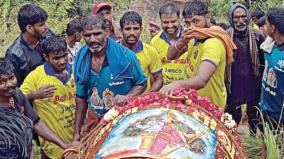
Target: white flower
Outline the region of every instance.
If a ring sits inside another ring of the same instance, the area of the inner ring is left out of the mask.
[[[221,120],[221,121],[225,126],[226,127],[229,129],[235,131],[233,130],[237,124],[236,123],[232,118],[232,115],[228,113],[226,113],[222,115]]]
[[[105,119],[103,120],[110,121],[114,119],[114,118],[118,116],[119,112],[113,108],[111,109],[105,114],[103,118]]]

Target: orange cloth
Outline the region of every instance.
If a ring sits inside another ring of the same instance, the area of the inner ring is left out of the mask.
[[[226,49],[227,54],[226,55],[227,63],[231,64],[234,60],[233,59],[233,50],[237,49],[237,48],[233,41],[227,33],[227,32],[222,29],[221,27],[217,26],[212,26],[209,28],[202,28],[192,27],[192,33],[190,34],[194,35],[192,36],[198,39],[203,39],[211,37],[212,38],[216,38],[222,41]]]

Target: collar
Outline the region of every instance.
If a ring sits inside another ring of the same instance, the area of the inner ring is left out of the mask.
[[[143,44],[141,40],[138,40],[138,44],[137,48],[134,49],[136,50],[132,50],[136,53],[137,53],[143,50]]]
[[[166,32],[163,31],[160,36],[161,40],[162,39],[170,45],[170,43],[171,45],[170,40],[167,35]],[[181,33],[183,30],[182,26],[180,26],[177,34],[175,40],[179,39],[181,35]]]
[[[102,64],[102,68],[109,66],[108,59],[106,55],[105,58]]]
[[[71,78],[72,72],[72,65],[68,64],[67,65],[67,69],[66,67],[67,73],[67,77],[64,79],[56,74],[55,72],[49,64],[50,63],[46,62],[44,64],[44,69],[46,74],[52,76],[54,76],[58,79],[64,84],[66,84],[69,80]]]
[[[284,51],[284,43],[283,43],[279,45],[274,44],[276,45],[276,46],[281,52]]]
[[[118,39],[114,33],[109,37],[115,41],[119,40]]]
[[[206,39],[194,39],[193,47],[194,46],[196,46],[201,43],[203,43],[209,38],[204,38]]]
[[[20,39],[22,44],[24,44],[28,49],[30,49],[30,50],[35,50],[34,46],[27,43],[25,40],[24,41],[23,34],[20,35]],[[39,44],[36,44],[39,45]],[[38,43],[39,43],[39,42]]]
[[[129,69],[131,64],[130,58],[129,56],[129,52],[133,52],[131,50],[121,45],[114,41],[110,38],[108,38],[108,40],[106,48],[106,55],[109,67],[110,67],[110,73],[111,71],[115,79],[117,79],[119,77],[130,78],[131,76],[131,69]]]

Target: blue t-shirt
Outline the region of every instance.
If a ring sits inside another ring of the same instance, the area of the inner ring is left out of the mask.
[[[135,54],[131,51],[127,49],[126,56],[120,56],[118,62],[125,59],[130,62],[129,65],[121,69],[121,74],[115,77],[112,70],[119,68],[111,68],[115,66],[109,64],[110,60],[115,61],[109,58],[115,58],[112,53],[119,54],[118,52],[107,53],[101,69],[99,72],[92,70],[89,73],[89,79],[87,85],[78,85],[77,83],[76,94],[77,96],[82,98],[87,99],[89,108],[99,115],[104,115],[113,104],[113,98],[118,94],[122,95],[126,95],[130,91],[133,86],[145,83],[146,82],[146,78],[142,70]],[[129,73],[122,73],[127,71]],[[126,68],[128,70],[122,70]]]
[[[265,53],[265,62],[266,64],[265,69],[263,75],[262,83],[261,98],[261,110],[277,121],[280,119],[281,112],[284,102],[284,49],[280,49],[279,47],[274,46],[274,47],[271,53]],[[284,111],[282,114],[281,121],[284,122]]]

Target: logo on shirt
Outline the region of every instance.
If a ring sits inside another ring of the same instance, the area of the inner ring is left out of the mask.
[[[91,97],[91,102],[92,106],[96,109],[111,109],[114,105],[114,93],[108,89],[105,89],[103,92],[103,98],[101,99],[98,94],[98,90],[95,86],[92,90],[93,91]]]
[[[276,75],[273,69],[271,67],[268,72],[267,81],[266,82],[269,86],[273,88],[277,88],[277,82]]]
[[[103,106],[102,100],[100,98],[98,94],[98,91],[96,87],[95,86],[92,90],[91,100],[93,105],[98,106]]]
[[[282,70],[284,67],[284,60],[279,60],[278,63],[279,66]]]
[[[198,50],[195,50],[194,53],[193,57],[196,61],[198,54]]]
[[[117,82],[113,82],[109,83],[109,86],[115,86],[120,85],[126,83],[123,81],[115,81]]]
[[[55,95],[53,102],[54,104],[58,104],[66,101],[67,100],[72,100],[76,97],[75,96],[72,92],[67,92],[69,93],[61,96],[59,95]]]
[[[75,87],[75,83],[73,79],[70,81],[70,84],[73,89]]]

